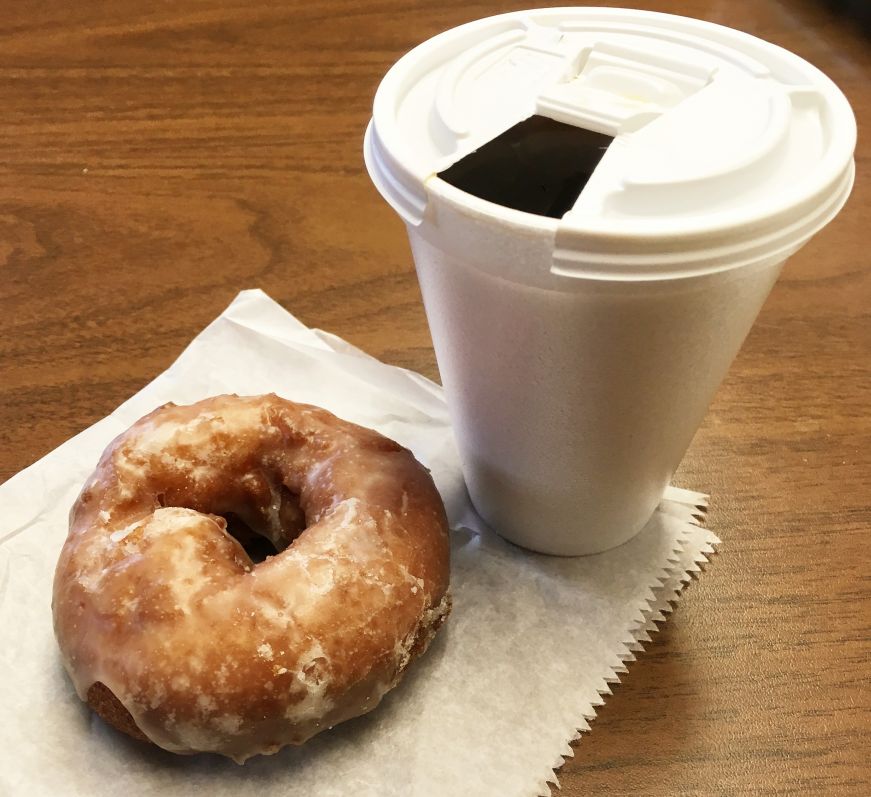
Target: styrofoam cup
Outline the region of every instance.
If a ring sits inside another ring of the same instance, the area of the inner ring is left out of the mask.
[[[855,121],[843,94],[818,70],[786,51],[732,30],[686,18],[617,9],[551,9],[489,18],[449,31],[415,49],[396,64],[380,85],[365,148],[367,165],[377,187],[405,220],[469,491],[476,509],[499,534],[526,548],[550,554],[575,555],[601,552],[629,540],[647,523],[788,256],[837,214],[852,188]],[[513,210],[464,192],[436,175],[532,112],[615,137],[573,208],[559,219]]]

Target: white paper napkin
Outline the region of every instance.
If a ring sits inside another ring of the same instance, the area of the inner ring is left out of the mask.
[[[471,506],[464,487],[441,388],[418,374],[383,364],[328,333],[307,328],[260,291],[245,291],[195,340],[166,372],[107,417],[0,486],[0,739],[0,795],[174,795],[318,797],[456,797],[532,797],[546,793],[574,739],[622,672],[719,540],[695,523],[706,501],[703,495],[672,487],[648,526],[634,540],[610,552],[578,559],[555,558],[523,552],[487,530]],[[51,626],[50,599],[54,565],[66,535],[68,510],[107,442],[142,415],[164,402],[188,403],[217,393],[272,393],[322,406],[342,417],[376,429],[407,446],[432,470],[454,528],[452,548],[453,614],[431,648],[373,713],[339,726],[304,745],[239,765],[216,756],[177,757],[132,741],[106,726],[79,702],[61,666]]]

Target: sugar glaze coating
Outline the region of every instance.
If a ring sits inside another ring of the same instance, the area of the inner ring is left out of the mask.
[[[65,666],[80,697],[114,725],[176,753],[216,752],[240,761],[302,742],[332,725],[371,710],[399,679],[411,660],[424,651],[450,609],[448,590],[449,546],[444,508],[427,470],[404,448],[372,431],[343,421],[323,410],[270,396],[253,397],[219,396],[188,406],[165,405],[142,419],[110,444],[71,510],[69,535],[56,568],[53,599],[54,626]],[[225,530],[229,513],[285,550],[255,565],[238,541]]]

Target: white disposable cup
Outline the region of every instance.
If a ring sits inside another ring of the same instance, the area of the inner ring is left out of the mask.
[[[702,419],[713,396],[781,270],[784,258],[684,279],[626,281],[554,279],[552,285],[528,285],[499,276],[507,260],[523,262],[528,269],[547,275],[552,253],[526,224],[512,224],[509,218],[477,214],[446,184],[422,224],[407,229],[469,493],[478,512],[499,534],[521,546],[544,553],[574,555],[600,552],[631,539],[649,520]],[[548,238],[547,222],[542,219],[540,236]]]
[[[407,229],[469,493],[478,512],[496,532],[522,547],[549,554],[578,555],[604,551],[632,539],[650,519],[704,416],[711,399],[742,344],[789,255],[838,212],[853,185],[851,167],[840,177],[840,186],[798,221],[794,214],[782,227],[801,226],[801,233],[785,237],[777,246],[736,251],[730,261],[730,233],[712,234],[704,255],[664,269],[652,265],[609,275],[613,256],[583,272],[563,273],[553,268],[559,220],[515,211],[474,197],[435,177],[426,181],[426,209]],[[366,163],[383,193],[383,171],[379,176],[370,128]]]

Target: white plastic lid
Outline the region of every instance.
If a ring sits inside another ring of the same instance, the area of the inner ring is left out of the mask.
[[[560,220],[524,214],[530,226],[556,228],[552,272],[572,276],[627,276],[649,270],[660,274],[717,270],[794,250],[834,217],[848,197],[854,176],[855,120],[845,96],[823,73],[794,54],[752,36],[711,23],[664,14],[615,8],[549,8],[490,17],[452,29],[416,47],[393,66],[379,86],[365,145],[366,165],[379,191],[409,225],[420,225],[433,194],[458,192],[436,175],[529,116],[537,114],[615,137],[574,206]],[[505,209],[466,194],[469,204],[497,216]]]

